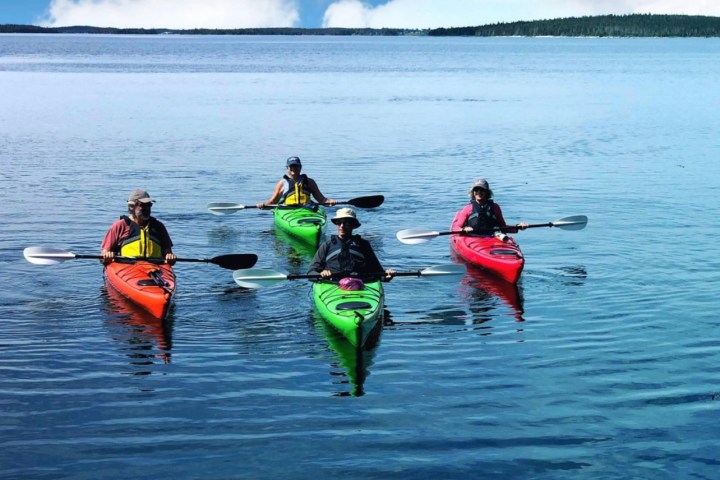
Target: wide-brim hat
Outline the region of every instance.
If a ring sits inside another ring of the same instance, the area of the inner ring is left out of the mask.
[[[128,198],[128,204],[134,204],[138,201],[142,203],[155,203],[155,199],[150,196],[148,192],[141,189],[136,189],[131,192]]]
[[[337,225],[340,220],[351,220],[354,224],[354,228],[358,228],[361,224],[358,220],[354,211],[350,208],[341,208],[337,210],[335,216],[330,220]]]

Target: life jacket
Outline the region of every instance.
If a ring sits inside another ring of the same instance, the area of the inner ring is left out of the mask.
[[[473,233],[488,235],[492,234],[494,227],[499,227],[501,226],[494,207],[494,203],[492,200],[488,200],[482,205],[475,201],[471,201],[473,210],[463,226],[469,226],[473,228]]]
[[[295,181],[286,175],[283,176],[285,183],[284,193],[279,200],[279,203],[290,205],[303,205],[311,203],[311,193],[309,190],[307,175],[301,174],[298,181]]]
[[[130,228],[128,236],[120,242],[120,248],[119,252],[121,256],[140,257],[162,258],[163,254],[159,232],[158,223],[153,216],[149,218],[147,226],[143,227],[132,221],[128,216],[122,216],[120,217]]]
[[[336,235],[331,235],[330,241],[330,245],[325,258],[325,265],[327,269],[334,273],[346,272],[349,273],[363,273],[365,268],[366,261],[360,237],[356,235],[351,236],[348,240],[343,241]]]

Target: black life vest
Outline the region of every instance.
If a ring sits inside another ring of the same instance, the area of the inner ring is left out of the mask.
[[[142,227],[133,221],[127,216],[120,216],[130,228],[128,236],[120,242],[119,249],[120,256],[162,258],[163,254],[161,236],[157,221],[152,217],[150,217],[146,226]]]
[[[473,209],[472,213],[468,218],[463,226],[469,226],[473,228],[473,233],[478,234],[492,234],[495,227],[501,227],[500,223],[495,211],[493,200],[488,200],[482,205],[473,200],[471,202]]]
[[[279,200],[279,203],[290,205],[303,205],[311,203],[311,193],[309,190],[307,175],[301,174],[297,182],[286,175],[282,176],[285,182],[285,186],[283,194]]]
[[[364,242],[359,236],[355,235],[351,236],[348,240],[343,241],[336,235],[332,235],[330,239],[330,246],[325,257],[325,264],[327,269],[334,273],[344,272],[351,273],[361,273],[365,271],[366,259],[362,242]]]

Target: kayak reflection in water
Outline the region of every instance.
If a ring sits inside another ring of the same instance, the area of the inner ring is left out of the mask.
[[[338,202],[333,199],[325,197],[319,189],[315,181],[305,174],[301,174],[302,166],[300,159],[296,156],[292,156],[287,159],[286,163],[287,173],[277,184],[270,198],[264,202],[257,203],[257,208],[261,209],[268,205],[277,204],[275,203],[290,205],[307,205],[312,204],[312,197],[320,204],[325,204],[330,206],[334,205]]]
[[[322,244],[317,251],[308,270],[308,274],[318,274],[325,279],[329,279],[335,274],[347,273],[351,277],[376,277],[380,276],[382,281],[389,281],[394,277],[396,272],[392,269],[384,269],[378,259],[368,241],[364,239],[359,235],[353,235],[353,230],[361,225],[353,209],[349,208],[340,208],[331,220],[336,225],[338,233]],[[349,290],[358,286],[348,285]],[[347,283],[351,283],[347,280],[343,279]]]
[[[164,258],[169,265],[176,263],[176,256],[172,251],[173,243],[163,223],[151,216],[152,204],[156,202],[145,190],[137,189],[131,192],[127,202],[127,208],[129,215],[124,215],[110,227],[101,244],[101,263],[106,264],[111,263],[116,255],[136,257]]]
[[[509,227],[505,221],[500,206],[492,200],[493,194],[486,179],[477,179],[473,184],[469,192],[470,200],[469,204],[457,213],[452,223],[452,230],[461,230],[467,234],[486,235],[493,235],[495,228],[505,228],[507,233],[516,233],[520,230],[524,230],[527,226],[527,222],[521,222],[513,227]]]

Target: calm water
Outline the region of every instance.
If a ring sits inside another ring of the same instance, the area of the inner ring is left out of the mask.
[[[720,284],[719,215],[720,44],[718,40],[332,38],[324,37],[215,37],[0,36],[0,354],[0,478],[399,478],[717,478],[720,407],[718,288]],[[133,188],[144,187],[158,200],[154,213],[168,225],[181,257],[210,257],[226,253],[258,253],[258,266],[293,273],[304,273],[312,254],[273,232],[270,213],[250,210],[219,218],[206,212],[207,202],[255,203],[268,197],[289,155],[299,155],[326,195],[340,199],[380,193],[387,197],[381,209],[360,211],[361,233],[372,242],[385,266],[409,271],[451,262],[447,236],[416,247],[398,243],[394,232],[406,228],[446,229],[475,177],[488,177],[509,222],[545,223],[570,214],[590,217],[586,230],[533,229],[516,235],[528,259],[519,291],[474,271],[454,283],[400,277],[386,287],[389,323],[359,369],[356,357],[314,317],[307,282],[296,281],[253,292],[236,287],[229,271],[207,264],[177,264],[179,287],[175,309],[166,325],[150,319],[104,289],[101,267],[93,260],[74,260],[50,268],[27,263],[22,248],[41,244],[93,254]]]

